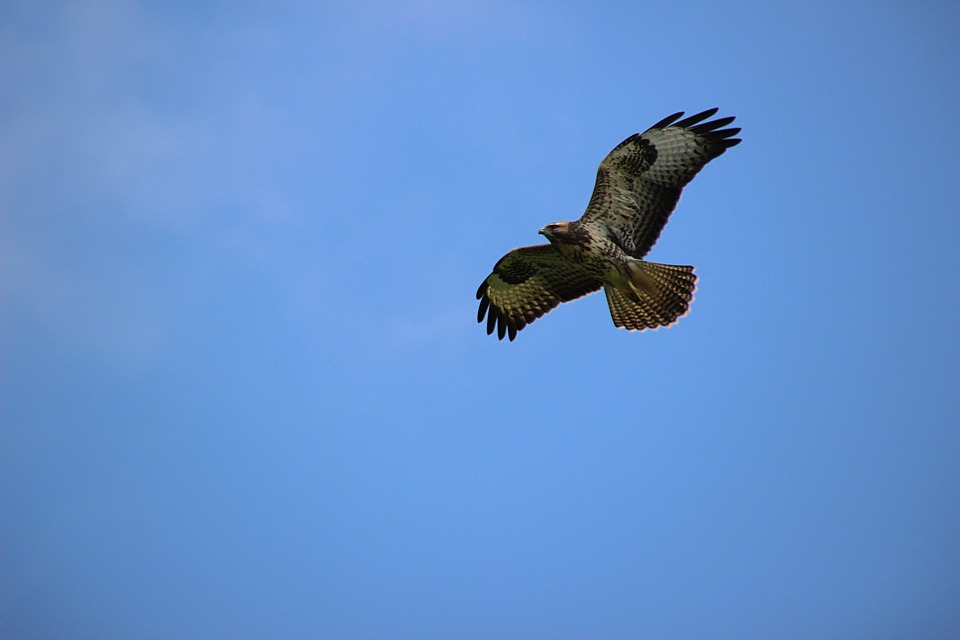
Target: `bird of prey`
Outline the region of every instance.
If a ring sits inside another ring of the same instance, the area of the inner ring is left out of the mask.
[[[715,108],[682,119],[683,111],[666,117],[643,133],[630,136],[612,150],[600,164],[592,197],[580,220],[548,224],[539,231],[550,243],[516,248],[502,257],[476,292],[479,301],[478,322],[486,321],[488,335],[496,329],[499,339],[514,340],[519,331],[560,304],[604,288],[614,325],[632,331],[671,325],[687,312],[696,286],[694,267],[659,264],[643,260],[658,238],[679,199],[682,190],[706,164],[740,142],[740,128],[724,128],[735,120],[734,116],[707,121],[719,111]]]

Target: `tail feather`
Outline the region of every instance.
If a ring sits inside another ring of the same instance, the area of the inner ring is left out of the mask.
[[[686,314],[693,299],[697,279],[692,266],[665,265],[637,260],[631,260],[632,279],[627,290],[606,285],[604,289],[614,324],[618,327],[636,331],[674,324],[679,318]]]

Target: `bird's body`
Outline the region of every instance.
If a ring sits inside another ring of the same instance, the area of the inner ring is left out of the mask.
[[[585,212],[579,220],[549,224],[539,230],[551,243],[514,249],[500,259],[478,290],[480,323],[486,315],[488,334],[497,329],[498,337],[513,340],[517,332],[561,303],[604,288],[614,325],[634,331],[672,324],[688,310],[697,283],[693,267],[656,264],[642,259],[652,247],[679,199],[682,189],[706,163],[741,141],[734,137],[740,128],[721,129],[735,119],[729,117],[703,123],[718,110],[712,109],[679,121],[683,112],[672,115],[641,134],[630,136],[608,154],[599,167],[595,189]]]

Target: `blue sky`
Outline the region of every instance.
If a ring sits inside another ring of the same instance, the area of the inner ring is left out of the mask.
[[[299,3],[115,2],[7,2],[0,11],[0,633],[4,638],[955,638],[960,628],[960,411],[957,176],[960,12],[953,3],[516,3],[459,1]],[[691,184],[650,259],[698,266],[699,288],[691,313],[671,329],[635,334],[614,329],[601,294],[559,308],[506,344],[476,325],[476,287],[507,249],[536,242],[543,223],[580,217],[599,161],[620,140],[675,111],[714,107],[738,117],[744,142],[712,164]]]

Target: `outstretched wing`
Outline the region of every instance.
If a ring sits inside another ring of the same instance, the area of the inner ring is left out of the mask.
[[[742,141],[734,137],[741,128],[722,128],[735,121],[733,116],[705,122],[719,110],[714,108],[679,121],[684,112],[678,112],[657,123],[643,133],[629,137],[612,150],[600,165],[593,194],[580,223],[600,224],[614,241],[633,257],[642,258],[655,243],[679,199],[681,191],[707,163]]]
[[[498,261],[492,272],[479,287],[477,294],[479,301],[478,322],[482,322],[487,316],[487,333],[492,334],[495,327],[501,340],[507,335],[512,342],[519,331],[560,304],[578,298],[601,288],[601,283],[572,262],[562,257],[552,245],[545,244],[518,248],[509,252]]]

